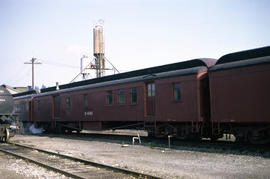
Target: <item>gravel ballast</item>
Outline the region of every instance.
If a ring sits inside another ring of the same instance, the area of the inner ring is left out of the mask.
[[[159,148],[153,148],[149,146],[131,145],[126,145],[101,141],[97,141],[97,139],[81,140],[75,136],[71,139],[58,137],[48,136],[16,135],[11,141],[39,148],[77,157],[104,164],[128,169],[138,171],[165,178],[229,178],[270,178],[270,159],[256,156],[230,154],[226,153],[213,153],[196,151]]]
[[[65,179],[69,178],[59,173],[54,172],[43,168],[31,163],[25,161],[21,159],[17,159],[14,157],[1,152],[0,153],[0,178],[3,179],[53,179]]]

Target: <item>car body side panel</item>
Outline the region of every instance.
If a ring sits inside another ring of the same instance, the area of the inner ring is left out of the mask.
[[[211,117],[214,122],[230,122],[241,123],[258,122],[256,123],[270,122],[270,111],[267,106],[270,106],[270,64],[264,64],[262,65],[257,65],[239,68],[235,68],[226,70],[216,71],[210,72],[209,77],[210,83],[211,105]]]

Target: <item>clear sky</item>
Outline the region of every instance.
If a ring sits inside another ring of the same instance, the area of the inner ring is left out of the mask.
[[[204,57],[218,58],[227,53],[266,46],[270,46],[270,0],[264,0],[134,0],[0,0],[0,84],[5,84],[13,86],[24,86],[31,85],[31,65],[23,64],[33,57],[39,58],[43,65],[36,65],[35,72],[35,84],[41,88],[41,85],[52,86],[57,82],[61,84],[68,83],[79,73],[80,59],[83,54],[89,55],[93,54],[93,38],[92,29],[99,19],[104,19],[105,43],[105,55],[121,72]]]

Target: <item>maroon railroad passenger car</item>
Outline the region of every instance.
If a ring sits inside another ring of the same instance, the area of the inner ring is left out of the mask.
[[[173,134],[183,138],[194,137],[200,137],[209,135],[205,127],[210,125],[209,116],[210,112],[209,105],[208,67],[214,64],[216,60],[210,59],[198,59],[155,67],[88,80],[59,86],[59,90],[54,87],[45,89],[33,98],[33,107],[31,113],[33,120],[37,127],[42,127],[47,130],[69,131],[74,130],[96,130],[126,128],[141,128],[156,136]],[[18,96],[16,100],[21,100]]]
[[[237,140],[244,141],[248,141],[252,143],[265,143],[270,141],[270,60],[270,47],[266,47],[257,49],[234,53],[226,55],[220,58],[215,66],[209,69],[210,92],[211,104],[211,118],[214,129],[213,132],[214,136],[221,137],[223,133],[230,133],[236,136]]]

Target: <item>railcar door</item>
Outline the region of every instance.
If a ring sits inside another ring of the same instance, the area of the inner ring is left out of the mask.
[[[59,119],[60,117],[60,96],[58,95],[54,96],[53,97],[53,115],[54,119]]]
[[[152,83],[147,83],[146,86],[147,91],[146,102],[146,115],[149,116],[154,116],[155,114],[155,90],[156,92],[155,87],[155,83],[151,82]]]

